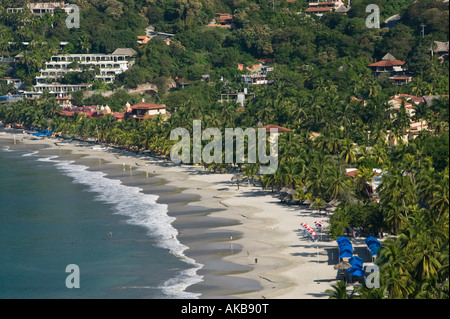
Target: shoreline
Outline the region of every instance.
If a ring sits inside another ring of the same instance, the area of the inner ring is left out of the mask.
[[[161,179],[158,185],[164,191],[154,194],[159,196],[157,203],[169,204],[168,215],[176,218],[172,225],[179,233],[177,239],[189,248],[183,253],[188,257],[203,265],[196,273],[203,276],[203,281],[190,286],[184,291],[201,294],[200,299],[229,298],[252,299],[298,299],[329,298],[323,292],[331,287],[336,280],[337,271],[332,266],[338,262],[338,251],[336,241],[324,241],[312,242],[303,237],[298,230],[302,221],[312,226],[317,219],[327,224],[327,217],[315,213],[309,209],[282,204],[270,191],[265,191],[258,187],[241,185],[239,190],[231,180],[232,174],[223,174],[211,173],[198,166],[176,165],[170,162],[122,150],[110,152],[95,145],[83,145],[82,142],[68,141],[60,142],[56,138],[34,139],[18,130],[5,130],[3,127],[0,131],[0,138],[12,140],[15,134],[17,142],[16,148],[26,148],[33,144],[46,145],[45,152],[69,152],[72,156],[82,155],[83,161],[99,160],[99,166],[89,168],[103,171],[104,165],[123,165],[133,175],[151,176],[153,180]],[[112,176],[119,179],[126,185],[134,182],[137,178],[123,178]],[[21,137],[25,141],[22,147]]]

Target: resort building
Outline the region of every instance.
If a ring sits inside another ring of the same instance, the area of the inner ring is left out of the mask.
[[[389,100],[390,109],[399,112],[403,105],[405,108],[406,113],[410,120],[410,125],[399,138],[403,140],[404,143],[408,143],[410,140],[414,139],[419,135],[422,130],[428,130],[428,123],[424,120],[418,121],[414,120],[415,110],[415,104],[426,102],[421,98],[416,97],[404,94],[400,95],[396,95],[392,96],[390,102]],[[394,136],[391,132],[388,132],[386,139],[390,146],[394,146],[398,144],[398,138]],[[391,119],[395,119],[396,115],[395,113],[391,114]]]
[[[128,70],[134,63],[134,57],[137,53],[132,49],[118,49],[111,54],[78,54],[60,55],[52,56],[49,62],[45,62],[45,68],[40,70],[40,75],[35,77],[36,83],[34,87],[35,91],[40,92],[48,88],[50,92],[58,97],[67,97],[71,92],[88,88],[92,86],[91,84],[65,85],[57,83],[69,72],[81,72],[85,69],[97,69],[95,79],[101,80],[107,83],[113,83],[116,76]]]
[[[273,71],[273,67],[270,67],[262,66],[258,69],[252,69],[253,74],[246,74],[241,76],[241,82],[244,82],[247,86],[252,85],[267,85],[273,82],[269,80],[268,80],[267,76],[269,72]],[[255,71],[258,70],[260,71]]]
[[[109,114],[115,118],[116,120],[121,121],[124,117],[124,112],[112,112],[108,105],[104,106],[96,106],[78,107],[66,107],[61,111],[61,115],[66,116],[75,116],[76,114],[80,114],[87,118],[94,118],[103,117]]]
[[[56,8],[59,8],[63,10],[68,14],[72,11],[71,10],[66,3],[62,2],[52,2],[40,3],[36,2],[38,3],[29,3],[28,2],[27,7],[34,15],[38,17],[42,17],[44,14],[49,13],[53,15]],[[23,10],[23,8],[7,8],[7,12],[10,13],[18,12]]]
[[[267,79],[267,75],[265,74],[251,74],[249,75],[242,75],[241,77],[241,81],[245,83],[247,85],[268,85],[270,81]]]
[[[92,87],[92,84],[67,84],[53,83],[51,84],[38,84],[34,86],[33,87],[35,91],[36,94],[38,95],[42,94],[45,90],[48,90],[49,94],[54,97],[59,98],[70,97],[72,92],[89,89]]]
[[[343,1],[341,0],[329,0],[323,1],[317,0],[319,1],[309,2],[308,4],[309,6],[310,7],[303,11],[308,14],[315,14],[321,17],[324,13],[333,12],[333,11],[346,14],[349,11],[350,7],[350,0],[349,1],[348,6],[345,6]]]

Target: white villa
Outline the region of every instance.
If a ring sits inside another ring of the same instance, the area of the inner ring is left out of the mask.
[[[67,72],[82,72],[83,68],[93,69],[98,68],[98,74],[94,77],[109,83],[114,82],[116,76],[128,70],[134,63],[134,55],[137,53],[131,49],[118,49],[111,54],[80,54],[58,55],[51,57],[50,61],[45,63],[45,68],[40,70],[40,75],[36,76],[36,83],[34,90],[41,93],[45,88],[58,97],[66,97],[71,92],[88,88],[92,85],[89,84],[79,84],[75,85],[65,84],[59,84],[58,82]]]
[[[44,14],[49,13],[53,16],[55,8],[59,8],[63,10],[67,13],[69,14],[71,10],[66,3],[62,2],[52,2],[40,3],[36,2],[38,3],[29,3],[26,5],[29,10],[36,16],[40,18],[40,16],[41,18]],[[18,12],[23,10],[22,6],[16,8],[7,8],[7,12],[10,13]]]
[[[324,13],[333,12],[333,11],[342,13],[346,13],[349,11],[350,7],[350,0],[348,0],[348,3],[346,7],[343,0],[315,0],[317,1],[312,1],[308,3],[309,6],[310,7],[303,11],[308,14],[314,14],[318,16],[322,16]]]

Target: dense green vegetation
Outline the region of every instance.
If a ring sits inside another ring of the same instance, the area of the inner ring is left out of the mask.
[[[403,108],[398,114],[393,112],[388,102],[393,94],[432,95],[449,95],[449,64],[431,56],[428,49],[433,41],[448,41],[448,4],[438,0],[390,1],[354,0],[348,15],[329,13],[320,18],[296,12],[307,7],[304,1],[286,2],[253,1],[173,0],[122,1],[72,0],[82,8],[81,28],[68,30],[64,24],[64,12],[38,19],[21,13],[9,15],[0,7],[0,54],[8,56],[24,51],[24,57],[11,72],[5,67],[0,67],[0,77],[10,75],[22,78],[28,86],[46,59],[56,52],[59,41],[71,42],[64,50],[69,53],[110,52],[119,47],[132,47],[138,52],[135,65],[110,86],[95,83],[96,93],[85,100],[80,92],[73,95],[75,105],[109,105],[113,110],[121,111],[126,102],[137,103],[141,97],[125,91],[147,82],[158,86],[158,93],[147,97],[158,103],[166,104],[171,115],[167,121],[160,116],[139,122],[132,119],[118,122],[111,115],[102,118],[60,117],[55,100],[46,95],[38,102],[24,100],[8,106],[0,106],[0,119],[5,123],[19,123],[27,127],[50,128],[66,136],[99,137],[101,142],[137,149],[147,149],[158,155],[167,156],[174,142],[168,138],[173,128],[184,127],[192,131],[193,120],[201,119],[203,128],[255,127],[259,125],[276,124],[294,130],[279,136],[279,165],[276,174],[258,175],[259,164],[202,163],[207,169],[218,171],[239,170],[266,189],[277,190],[286,187],[297,189],[296,199],[317,209],[325,209],[330,202],[339,202],[338,206],[330,218],[330,237],[337,238],[353,227],[365,234],[387,233],[392,236],[383,242],[383,248],[377,262],[381,270],[381,289],[356,289],[351,297],[368,298],[448,298],[448,215],[449,139],[448,98],[435,99],[430,107],[427,103],[416,103],[414,120],[426,120],[429,128],[407,144],[400,140],[411,120]],[[235,103],[218,103],[219,94],[244,87],[239,78],[238,62],[248,66],[258,63],[257,59],[275,59],[271,85],[249,88],[257,96],[253,101],[247,100],[243,110]],[[367,65],[380,59],[388,52],[405,61],[409,70],[415,73],[413,82],[396,87],[386,78],[374,77]],[[364,22],[367,3],[379,4],[383,19],[398,13],[403,17],[394,28],[366,29]],[[171,46],[156,38],[139,48],[135,40],[150,23],[159,31],[175,33]],[[217,11],[234,13],[236,26],[234,30],[206,27]],[[376,200],[367,185],[374,177],[374,168],[384,171]],[[179,76],[192,82],[182,89],[169,90],[169,79]],[[66,81],[82,82],[93,75],[72,73]],[[339,284],[333,293],[335,298],[348,298],[344,284]],[[345,168],[357,168],[358,172],[353,179],[345,174]],[[8,42],[18,43],[31,40],[30,46],[8,46]],[[100,94],[107,89],[115,89],[114,94],[107,98]],[[200,81],[202,74],[210,74],[211,84]],[[386,136],[399,140],[395,147],[390,146]],[[425,36],[420,38],[420,26],[426,24]],[[365,105],[351,97],[366,100]],[[11,89],[2,86],[2,94]]]

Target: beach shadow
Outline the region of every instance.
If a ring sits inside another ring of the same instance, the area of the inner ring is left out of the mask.
[[[307,295],[313,296],[313,297],[317,298],[324,297],[328,297],[329,295],[325,293],[308,293]]]
[[[372,256],[367,247],[354,247],[354,255],[356,255],[362,258],[363,262],[366,263],[372,263]]]

